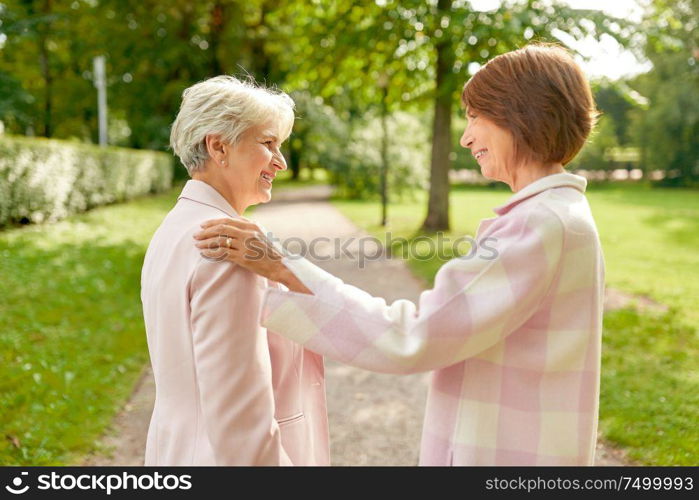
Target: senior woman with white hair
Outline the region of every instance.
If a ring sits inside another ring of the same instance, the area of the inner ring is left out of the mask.
[[[290,133],[294,120],[293,101],[285,94],[228,76],[217,76],[184,90],[180,111],[172,127],[171,146],[191,176],[174,206],[152,238],[143,263],[141,292],[148,344],[156,385],[156,399],[147,438],[145,465],[328,465],[329,453],[323,362],[322,357],[259,326],[262,294],[266,288],[279,286],[235,264],[203,259],[190,242],[203,221],[212,218],[236,219],[251,205],[270,201],[273,178],[287,166],[279,148]]]

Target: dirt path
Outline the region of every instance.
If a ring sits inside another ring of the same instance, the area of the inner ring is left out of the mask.
[[[416,465],[417,461],[428,379],[428,374],[401,376],[377,374],[343,365],[327,360],[326,369],[332,463],[336,465]],[[300,238],[307,242],[319,236],[342,239],[357,238],[366,235],[324,199],[328,194],[326,186],[316,186],[300,192],[284,192],[275,197],[275,202],[259,207],[254,213],[254,218],[283,241],[289,238]],[[327,259],[335,253],[332,243],[315,245],[315,260],[320,266],[345,280],[389,301],[404,298],[416,301],[425,284],[413,276],[401,260],[373,260],[360,270],[356,258]],[[92,465],[142,465],[145,439],[154,397],[154,385],[151,370],[146,368],[129,402],[115,420],[112,430],[101,444],[112,450],[110,455],[90,457],[85,463]],[[600,443],[597,452],[597,465],[627,465],[622,452]],[[610,304],[619,307],[629,302],[633,297],[614,292]],[[358,251],[357,244],[349,246],[350,251]]]

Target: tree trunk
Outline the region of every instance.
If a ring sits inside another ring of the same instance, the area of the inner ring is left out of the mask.
[[[643,174],[643,178],[648,181],[651,177],[647,167],[647,157],[646,136],[646,132],[645,115],[641,115],[641,122],[640,131],[641,139],[639,149],[640,149],[639,158],[639,167]]]
[[[44,102],[44,127],[43,136],[48,138],[52,136],[53,131],[52,126],[52,87],[53,79],[51,74],[50,67],[48,44],[48,36],[51,30],[50,23],[47,22],[44,28],[39,31],[40,66],[44,82],[45,97]],[[47,15],[51,13],[51,0],[45,0],[43,8],[43,13]]]
[[[454,56],[447,33],[443,33],[441,41],[436,44],[437,57],[435,111],[434,115],[429,196],[427,215],[422,227],[427,231],[449,230],[449,171],[451,162],[449,157],[451,150],[451,123],[452,93],[451,76],[454,60]],[[451,10],[452,0],[438,0],[438,18],[446,14]]]
[[[381,226],[385,227],[387,223],[388,191],[388,172],[389,168],[388,149],[387,100],[387,84],[385,84],[382,90],[381,121],[382,132],[381,151],[381,195],[382,209]]]
[[[247,28],[253,28],[256,32],[254,37],[247,40],[251,51],[251,66],[253,74],[257,81],[266,84],[272,83],[270,80],[272,67],[270,58],[266,50],[265,45],[268,35],[262,34],[262,30],[266,25],[266,17],[268,13],[268,5],[264,1],[259,4],[260,12],[260,18],[258,23]]]
[[[216,1],[212,7],[210,15],[210,36],[211,64],[211,76],[216,76],[224,73],[219,58],[220,43],[225,27],[226,16],[223,3]]]
[[[301,148],[294,145],[294,140],[289,141],[289,162],[288,167],[291,171],[291,180],[298,180],[300,175],[301,165],[301,159],[302,155]]]

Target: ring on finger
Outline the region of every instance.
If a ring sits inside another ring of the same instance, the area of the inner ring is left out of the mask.
[[[228,248],[232,248],[232,239],[229,237],[227,237],[226,240],[226,245]]]

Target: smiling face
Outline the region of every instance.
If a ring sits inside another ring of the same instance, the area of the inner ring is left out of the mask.
[[[286,170],[287,166],[284,158],[280,150],[281,142],[278,129],[272,121],[261,125],[253,125],[244,132],[237,143],[231,147],[227,156],[228,167],[224,169],[227,184],[235,200],[245,207],[256,204],[270,201],[273,181],[279,171]]]
[[[512,172],[514,168],[514,140],[512,135],[508,130],[497,125],[486,117],[473,110],[467,110],[468,123],[460,140],[461,147],[469,148],[480,167],[482,175],[487,178],[504,182],[512,185]]]

